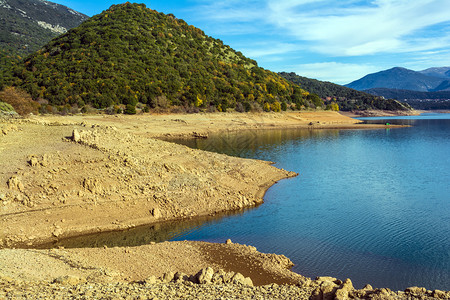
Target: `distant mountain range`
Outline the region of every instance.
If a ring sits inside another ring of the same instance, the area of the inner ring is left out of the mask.
[[[421,71],[415,71],[399,67],[394,67],[394,68],[387,70],[367,75],[360,79],[346,85],[347,87],[362,91],[377,88],[399,89],[404,90],[427,92],[432,92],[450,90],[450,67],[432,68]]]
[[[66,32],[70,29],[79,25],[89,17],[62,5],[43,0],[0,0],[0,48],[4,55],[19,55],[23,56],[37,50],[55,37]]]
[[[415,71],[404,68],[396,67],[391,69],[367,75],[360,79],[346,85],[348,87],[369,93],[373,95],[396,99],[407,103],[417,109],[448,109],[450,106],[450,67],[437,67],[431,68],[421,71]]]

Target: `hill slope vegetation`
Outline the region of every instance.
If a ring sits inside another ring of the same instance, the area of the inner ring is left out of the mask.
[[[322,106],[323,102],[319,97],[312,97],[298,86],[284,79],[277,74],[260,68],[254,60],[249,59],[227,46],[221,41],[205,35],[201,30],[172,15],[167,15],[148,9],[144,4],[126,4],[114,5],[108,10],[91,18],[78,27],[53,40],[37,52],[28,57],[24,63],[14,67],[10,84],[21,87],[31,94],[34,99],[45,99],[52,105],[65,106],[82,106],[90,104],[97,108],[103,108],[118,104],[134,105],[139,102],[155,107],[164,107],[172,105],[197,108],[215,108],[222,112],[229,107],[248,110],[256,105],[268,110],[279,110],[291,103],[297,108]]]

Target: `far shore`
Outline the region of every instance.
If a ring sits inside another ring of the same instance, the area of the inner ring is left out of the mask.
[[[253,247],[231,244],[217,244],[186,242],[159,243],[145,246],[120,248],[39,250],[11,249],[18,247],[32,248],[37,245],[91,233],[121,230],[173,220],[189,219],[247,208],[261,204],[266,190],[281,179],[292,177],[297,173],[273,167],[270,162],[233,157],[193,149],[161,140],[168,137],[206,138],[213,133],[254,129],[274,129],[293,128],[317,130],[324,129],[373,129],[394,128],[402,126],[365,124],[337,112],[325,111],[276,113],[148,114],[129,116],[117,115],[36,116],[23,119],[0,120],[0,249],[0,277],[0,297],[2,296],[1,287],[22,280],[46,286],[58,277],[71,276],[79,279],[75,284],[83,284],[92,280],[96,282],[134,282],[144,280],[150,276],[163,277],[166,272],[181,272],[191,274],[209,266],[215,269],[238,272],[252,279],[255,285],[303,283],[302,293],[326,293],[319,288],[328,280],[341,289],[346,284],[336,279],[322,279],[316,283],[290,271],[291,262],[283,256],[259,253]],[[154,261],[155,267],[142,268],[143,260]]]

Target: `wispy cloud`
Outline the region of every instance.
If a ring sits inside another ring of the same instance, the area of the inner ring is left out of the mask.
[[[323,0],[319,1],[297,0],[268,0],[269,15],[270,20],[279,27],[288,30],[296,39],[313,42],[313,50],[330,55],[341,56],[351,56],[366,55],[387,52],[396,52],[411,51],[407,46],[413,44],[416,40],[414,33],[440,23],[450,22],[450,2],[446,0],[396,0],[356,1],[333,1]],[[420,48],[432,49],[437,46],[433,43],[422,43]],[[432,37],[446,39],[450,36],[449,32],[442,32],[440,36]]]
[[[299,46],[294,44],[286,43],[280,43],[266,42],[262,43],[261,42],[257,43],[253,43],[249,45],[252,46],[242,50],[245,55],[251,57],[258,57],[277,56],[284,55],[299,50]]]
[[[253,31],[258,30],[262,31],[278,29],[281,36],[289,36],[299,42],[309,42],[312,51],[337,56],[355,56],[394,52],[404,52],[413,51],[410,46],[420,42],[420,48],[424,50],[434,49],[450,38],[450,31],[438,32],[432,31],[434,25],[450,22],[450,1],[446,0],[375,0],[371,1],[351,0],[281,0],[249,1],[223,0],[214,2],[198,0],[198,15],[219,23],[226,23],[230,34],[240,32],[247,28]],[[423,36],[415,36],[420,32],[429,36],[428,40],[423,43]],[[240,31],[232,29],[238,25]]]

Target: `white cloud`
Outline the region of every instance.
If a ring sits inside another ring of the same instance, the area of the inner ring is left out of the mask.
[[[259,58],[269,56],[274,56],[274,55],[278,56],[282,55],[299,50],[299,46],[294,44],[284,43],[269,43],[258,43],[247,48],[242,50],[245,55],[252,58]]]
[[[294,72],[302,76],[335,83],[340,84],[347,84],[364,76],[370,73],[373,73],[382,70],[382,68],[375,66],[371,65],[357,64],[350,64],[335,62],[325,62],[323,63],[318,63],[302,64],[294,66]]]
[[[296,0],[268,0],[269,18],[276,25],[287,30],[299,40],[314,42],[314,50],[323,53],[338,56],[354,56],[388,52],[399,52],[407,50],[405,45],[415,43],[414,33],[425,28],[441,23],[450,21],[450,1],[446,0],[379,0],[368,2],[362,6],[360,1],[332,1],[324,0],[318,1]],[[433,49],[434,45],[429,43],[428,49]]]

